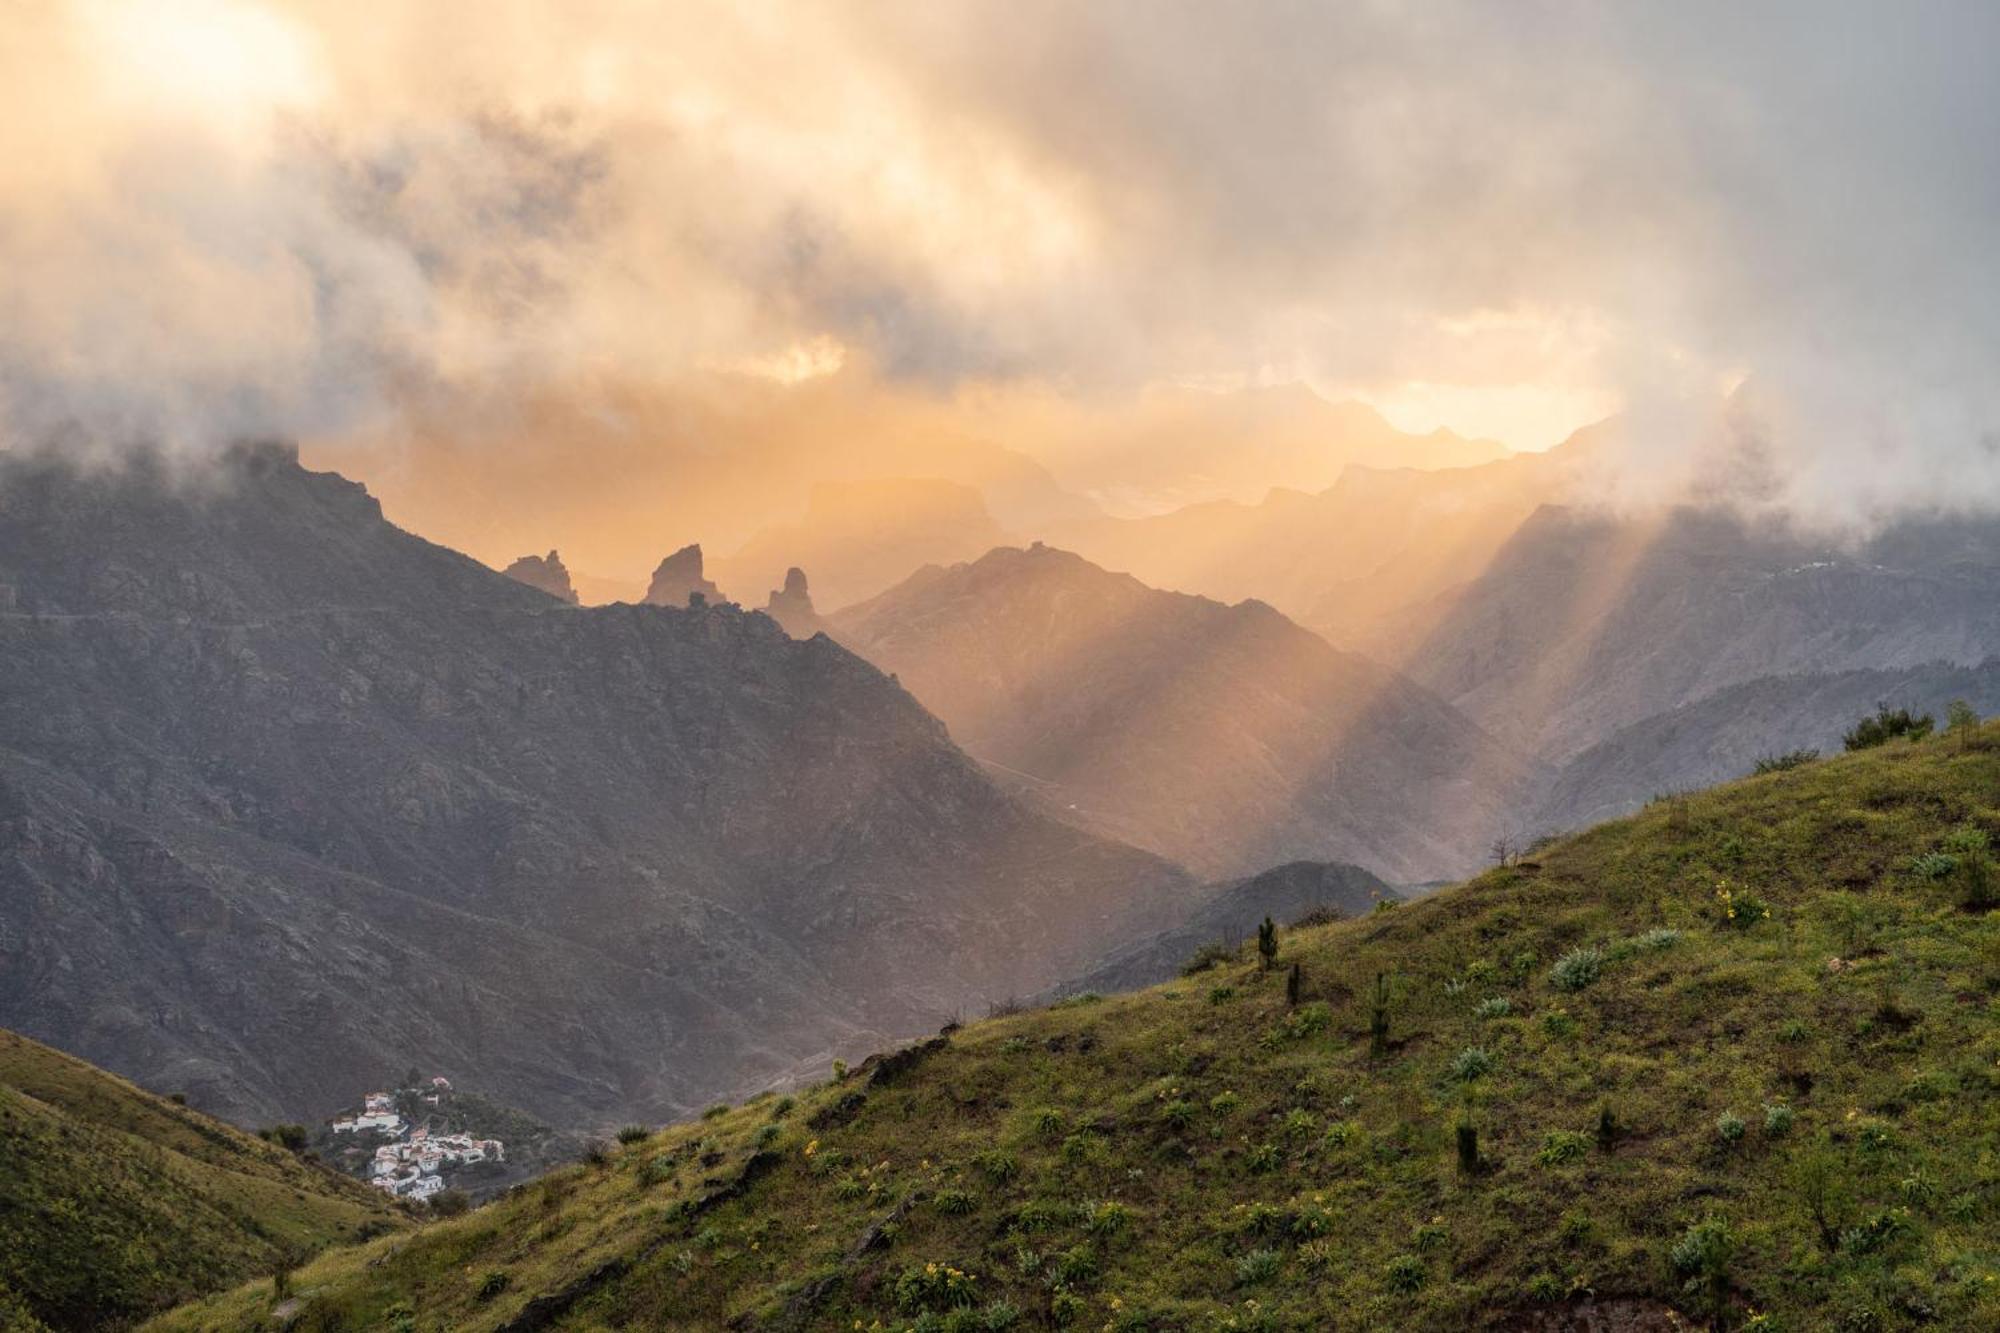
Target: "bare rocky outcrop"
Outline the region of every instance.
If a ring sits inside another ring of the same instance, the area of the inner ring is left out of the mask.
[[[644,600],[646,605],[686,607],[698,596],[707,604],[724,601],[719,587],[704,576],[704,559],[701,546],[696,543],[684,547],[662,560],[653,575]]]
[[[824,625],[813,604],[805,572],[796,565],[787,570],[783,587],[770,593],[764,610],[794,638],[809,638],[823,629]]]
[[[551,549],[545,557],[526,555],[515,560],[502,571],[505,575],[529,586],[537,588],[571,604],[578,604],[579,597],[572,584],[569,573],[561,560],[557,550]]]

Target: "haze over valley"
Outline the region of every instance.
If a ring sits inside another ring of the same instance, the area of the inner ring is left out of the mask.
[[[1967,3],[1237,5],[465,0],[24,0],[0,13],[0,1330],[698,1330],[1989,1330],[2000,1326],[2000,653],[2000,208],[1991,124],[2000,10]]]

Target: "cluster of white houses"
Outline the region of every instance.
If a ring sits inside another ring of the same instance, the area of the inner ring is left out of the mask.
[[[369,1183],[395,1197],[425,1200],[445,1188],[442,1170],[487,1161],[504,1161],[504,1145],[497,1139],[478,1139],[463,1133],[432,1134],[427,1126],[408,1127],[389,1093],[367,1093],[362,1113],[334,1120],[331,1127],[336,1134],[372,1131],[393,1140],[377,1147],[368,1167]],[[435,1105],[451,1090],[448,1080],[433,1078],[433,1091],[424,1095],[423,1101]]]

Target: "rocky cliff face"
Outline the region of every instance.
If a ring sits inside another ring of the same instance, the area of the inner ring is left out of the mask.
[[[804,570],[794,566],[787,570],[782,588],[771,591],[764,611],[775,620],[794,638],[808,638],[824,629],[824,622],[815,609]]]
[[[1190,885],[1172,866],[1040,816],[996,788],[897,685],[826,638],[801,643],[735,606],[574,608],[388,525],[362,488],[266,448],[187,479],[149,463],[86,477],[49,463],[0,461],[0,580],[18,591],[0,637],[0,1022],[240,1118],[315,1114],[406,1063],[479,1071],[481,1084],[543,1117],[668,1115],[815,1059],[864,1050],[996,997],[1054,983],[1126,933],[1180,909]]]
[[[645,605],[687,607],[697,595],[710,604],[724,600],[719,588],[704,576],[704,558],[700,544],[691,544],[664,558],[654,572],[644,600]]]
[[[927,569],[885,595],[833,616],[834,634],[905,683],[971,752],[1069,818],[1219,877],[1299,859],[1342,859],[1409,882],[1444,877],[1474,866],[1503,825],[1506,800],[1532,785],[1536,774],[1450,706],[1396,674],[1332,647],[1259,602],[1234,605],[1160,591],[1054,548],[997,549],[970,564]]]
[[[518,558],[502,571],[505,575],[529,586],[537,588],[571,604],[579,603],[579,596],[572,584],[569,572],[561,560],[558,552],[552,549],[545,557],[526,555]]]

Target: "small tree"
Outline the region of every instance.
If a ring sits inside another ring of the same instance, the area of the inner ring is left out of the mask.
[[[1914,714],[1907,708],[1891,710],[1886,703],[1880,703],[1874,716],[1863,718],[1843,736],[1844,748],[1850,752],[1877,747],[1893,739],[1905,737],[1912,741],[1921,740],[1930,735],[1935,725],[1933,718],[1927,714]]]
[[[1378,971],[1376,978],[1374,1003],[1371,1011],[1370,1032],[1370,1052],[1372,1058],[1380,1058],[1388,1053],[1389,1015],[1389,1005],[1386,975]]]
[[[1463,1175],[1477,1175],[1480,1169],[1481,1163],[1478,1145],[1478,1135],[1476,1127],[1468,1120],[1460,1120],[1456,1126],[1455,1132],[1458,1170]]]
[[[1299,1003],[1302,983],[1302,971],[1300,962],[1294,961],[1288,971],[1286,987],[1286,1000],[1288,1008],[1296,1008]]]
[[[1278,950],[1277,929],[1273,919],[1267,915],[1259,926],[1257,948],[1262,960],[1262,967],[1267,970],[1274,966]]]
[[[1596,1129],[1596,1141],[1601,1150],[1609,1151],[1615,1144],[1620,1131],[1611,1102],[1607,1101],[1600,1104]]]
[[[1947,707],[1947,732],[1957,738],[1960,752],[1964,752],[1968,746],[1973,732],[1979,724],[1980,716],[1964,699],[1954,699]]]
[[[1838,1164],[1830,1150],[1823,1146],[1815,1146],[1802,1153],[1793,1163],[1792,1176],[1802,1209],[1813,1224],[1824,1249],[1831,1254],[1839,1248],[1841,1228],[1840,1215],[1844,1210],[1845,1193],[1839,1177]]]

